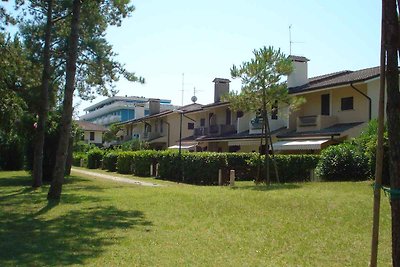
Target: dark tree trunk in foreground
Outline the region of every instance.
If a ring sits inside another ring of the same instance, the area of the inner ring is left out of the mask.
[[[263,88],[263,103],[262,112],[263,124],[265,143],[265,155],[264,162],[265,172],[266,184],[269,185],[270,185],[270,174],[269,155],[269,142],[268,137],[269,133],[267,127],[267,122],[268,118],[266,104],[266,90],[267,89]]]
[[[388,129],[389,145],[390,177],[391,190],[400,190],[400,101],[399,82],[398,57],[399,27],[396,0],[386,0],[386,6],[385,15],[387,19],[386,24],[387,64],[387,73],[386,77],[387,83],[387,109]],[[392,262],[394,267],[400,267],[400,195],[391,194],[391,201],[392,227]]]
[[[45,35],[43,55],[43,68],[40,101],[36,134],[35,143],[34,155],[33,172],[33,187],[38,187],[42,186],[43,180],[43,152],[46,128],[46,124],[48,116],[49,104],[49,96],[50,80],[51,76],[50,72],[50,47],[51,41],[52,19],[53,0],[47,0],[47,20],[45,30]]]
[[[81,0],[74,0],[72,13],[71,30],[68,42],[68,52],[66,67],[66,81],[64,93],[63,108],[63,112],[61,120],[61,127],[58,147],[56,157],[56,163],[54,171],[53,178],[48,194],[47,198],[56,200],[60,199],[62,189],[62,185],[64,181],[65,168],[68,150],[69,139],[71,132],[73,105],[73,94],[75,86],[76,65],[78,52],[79,31],[81,4]]]
[[[69,176],[71,174],[71,170],[73,158],[73,142],[74,140],[72,136],[70,136],[69,140],[67,156],[66,163],[65,171],[65,175]]]

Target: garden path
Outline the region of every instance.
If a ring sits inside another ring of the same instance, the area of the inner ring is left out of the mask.
[[[138,185],[145,186],[154,186],[154,187],[158,186],[162,186],[163,185],[148,182],[140,181],[128,178],[120,177],[112,175],[99,173],[75,168],[72,168],[71,171],[76,174],[82,174],[90,176],[95,178],[99,178],[111,180],[118,182],[120,182]]]

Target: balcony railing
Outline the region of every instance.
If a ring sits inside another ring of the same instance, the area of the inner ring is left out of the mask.
[[[299,127],[303,127],[316,126],[317,124],[317,117],[316,115],[314,116],[304,116],[298,117],[298,125]]]
[[[144,132],[142,136],[142,139],[148,141],[150,141],[163,136],[161,133],[155,132]]]
[[[203,136],[208,135],[208,128],[204,127],[198,127],[200,128],[195,128],[194,131],[194,136]]]
[[[222,135],[236,132],[235,126],[233,125],[225,125],[219,124],[221,125],[211,125],[210,128],[209,135],[214,136],[218,136]]]
[[[314,115],[310,116],[303,116],[297,117],[297,132],[320,130],[331,126],[337,123],[337,117],[335,116],[321,115]]]

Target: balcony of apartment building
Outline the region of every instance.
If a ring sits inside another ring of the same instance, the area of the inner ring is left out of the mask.
[[[213,124],[215,125],[209,125],[209,127],[205,127],[203,126],[195,128],[194,127],[194,131],[193,135],[196,137],[201,136],[222,136],[227,134],[234,133],[236,132],[236,128],[235,125],[217,124]]]
[[[331,126],[339,122],[336,116],[326,115],[307,115],[305,116],[298,116],[296,119],[296,132],[315,131],[317,131]]]

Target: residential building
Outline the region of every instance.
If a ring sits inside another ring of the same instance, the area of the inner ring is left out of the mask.
[[[145,116],[152,115],[151,112],[158,112],[168,110],[172,110],[176,107],[171,104],[171,100],[163,99],[157,99],[133,96],[115,96],[106,99],[85,109],[86,114],[80,117],[80,120],[89,121],[96,124],[107,126],[112,124],[140,118]],[[152,106],[156,106],[160,109],[153,111]]]
[[[369,121],[377,117],[379,89],[379,67],[370,68],[354,71],[345,70],[308,79],[308,59],[304,57],[291,56],[294,66],[294,70],[288,77],[288,90],[291,95],[304,98],[305,102],[295,111],[291,111],[286,107],[279,107],[277,115],[268,117],[271,133],[271,137],[275,153],[319,153],[324,147],[342,142],[347,139],[358,136]],[[167,147],[176,148],[181,142],[182,148],[197,151],[234,152],[248,152],[259,151],[262,124],[254,113],[230,110],[230,102],[221,102],[221,96],[229,91],[229,79],[215,78],[214,83],[214,102],[207,105],[194,104],[182,107],[173,111],[165,111],[143,118],[131,120],[124,123],[126,139],[137,138],[150,142],[155,148],[162,149]],[[180,116],[182,116],[182,132],[180,125]]]
[[[288,78],[288,88],[291,95],[305,98],[305,103],[296,111],[291,113],[288,120],[287,131],[282,132],[277,135],[280,142],[275,143],[275,150],[285,153],[317,153],[325,147],[359,135],[362,130],[371,119],[377,118],[378,108],[379,86],[379,67],[368,68],[355,71],[346,70],[315,77],[308,79],[307,72],[307,65],[309,60],[304,57],[300,57],[292,56],[294,67],[294,71]]]
[[[103,143],[103,135],[107,130],[107,128],[101,125],[100,125],[85,121],[78,120],[74,122],[77,123],[78,127],[83,130],[83,139],[86,143],[100,145]]]
[[[203,105],[195,103],[185,106],[179,108],[174,111],[167,111],[157,114],[139,119],[128,121],[122,124],[125,129],[125,139],[137,138],[149,142],[151,146],[159,149],[166,148],[177,148],[181,142],[181,147],[188,150],[201,151],[227,152],[242,151],[250,152],[257,151],[260,143],[261,129],[261,124],[255,122],[255,114],[240,112],[242,111],[232,111],[228,102],[222,102],[220,97],[224,94],[229,92],[229,79],[214,78],[214,102],[207,105]],[[274,120],[270,120],[271,129],[275,135],[281,129],[286,129],[286,121],[278,116]],[[179,122],[182,115],[182,128]],[[165,133],[165,128],[169,131]]]

